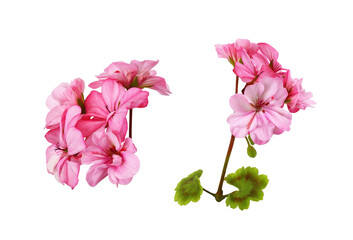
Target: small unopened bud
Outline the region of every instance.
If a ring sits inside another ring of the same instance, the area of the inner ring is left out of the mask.
[[[252,158],[255,158],[257,154],[257,153],[254,147],[250,145],[248,145],[247,152],[248,156]]]

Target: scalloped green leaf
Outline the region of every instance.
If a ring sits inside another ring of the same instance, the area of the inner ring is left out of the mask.
[[[266,175],[261,174],[260,176],[258,173],[258,169],[254,167],[249,167],[245,168],[243,167],[239,169],[234,173],[228,174],[225,180],[228,184],[232,185],[238,188],[238,191],[235,191],[228,195],[226,201],[226,205],[234,209],[238,206],[240,210],[248,209],[250,205],[250,201],[258,201],[263,200],[264,194],[262,190],[267,186],[269,180]]]
[[[174,201],[178,202],[179,205],[186,205],[191,202],[189,201],[195,202],[199,201],[203,192],[203,189],[200,183],[199,177],[200,178],[203,172],[202,170],[198,170],[189,175],[188,177],[184,178],[180,181],[175,189],[176,193],[175,194]]]

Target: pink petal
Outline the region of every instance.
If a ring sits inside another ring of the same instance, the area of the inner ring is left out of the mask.
[[[67,111],[65,116],[65,120],[64,131],[66,131],[70,128],[75,127],[76,123],[77,123],[81,116],[81,108],[77,105],[73,106],[71,106]]]
[[[121,111],[117,113],[109,120],[108,125],[108,130],[112,132],[117,136],[121,143],[124,140],[126,135],[128,126],[126,117],[127,111]]]
[[[265,90],[265,86],[263,84],[259,83],[254,83],[256,84],[247,86],[244,92],[244,94],[250,101],[255,107],[258,102],[259,101],[263,99],[262,96],[263,95]]]
[[[118,107],[119,102],[123,95],[124,95],[125,91],[124,87],[120,84],[119,85],[116,81],[110,80],[105,80],[102,86],[102,95],[107,108],[108,108],[110,112],[111,112],[115,111]]]
[[[235,113],[230,115],[226,121],[230,124],[230,128],[232,133],[235,137],[241,138],[246,136],[249,132],[255,128],[257,124],[256,119],[256,112],[254,111],[252,112],[245,113],[239,114]]]
[[[146,60],[141,62],[136,60],[132,60],[131,63],[131,64],[136,66],[137,68],[138,73],[143,73],[147,72],[149,75],[150,70],[155,66],[157,65],[159,61]]]
[[[171,94],[169,87],[166,83],[165,79],[161,77],[155,76],[151,76],[144,80],[140,86],[138,87],[145,88],[143,87],[148,87],[157,91],[161,94],[163,95],[167,95]]]
[[[99,81],[95,81],[89,84],[88,86],[94,89],[101,87],[103,83],[103,80],[97,80]]]
[[[45,137],[48,142],[54,144],[58,144],[60,140],[59,141],[60,129],[58,128],[51,130],[46,133]]]
[[[131,178],[125,179],[117,179],[117,183],[122,185],[126,185],[130,183],[132,179],[132,176]]]
[[[51,94],[47,99],[46,103],[48,108],[51,109],[59,105],[61,105],[65,103],[68,99],[67,94],[67,92],[66,92],[69,86],[69,84],[67,83],[62,83],[54,89]]]
[[[268,105],[265,110],[265,114],[268,120],[272,122],[276,127],[283,130],[288,131],[290,130],[291,118],[292,118],[291,114],[282,108],[278,107],[280,106],[272,105],[273,104],[269,105]]]
[[[236,62],[235,65],[235,67],[233,71],[236,75],[240,77],[242,81],[246,83],[250,82],[255,78],[254,71],[255,70],[253,70],[247,66],[244,65],[238,62]]]
[[[86,179],[89,185],[92,187],[96,186],[96,185],[108,175],[107,171],[109,167],[109,165],[103,164],[102,165],[96,164],[97,165],[92,165],[89,169],[86,176]]]
[[[68,155],[74,155],[83,151],[86,147],[86,145],[83,137],[81,132],[76,128],[72,127],[67,130],[65,134],[65,137],[68,149]]]
[[[106,117],[109,113],[107,109],[106,108],[106,103],[105,103],[101,93],[100,93],[96,91],[91,91],[91,92],[86,99],[85,102],[86,113],[89,115],[93,115],[97,117],[105,119]]]
[[[215,45],[216,51],[218,55],[218,57],[227,59],[229,61],[234,63],[235,62],[238,60],[237,53],[237,51],[235,47],[234,43],[230,43],[232,44],[219,44]]]
[[[249,133],[254,143],[261,145],[266,143],[269,141],[273,134],[273,130],[274,126],[269,122],[262,112],[258,112],[260,113],[256,114],[257,127]]]
[[[81,160],[83,164],[89,164],[95,162],[105,163],[110,161],[112,156],[105,151],[107,149],[102,149],[100,146],[90,145],[83,151]]]
[[[57,106],[53,108],[52,108],[49,112],[46,117],[46,125],[45,127],[49,129],[53,129],[58,128],[61,120],[61,118],[67,107],[65,106]]]
[[[110,132],[106,132],[105,134],[105,138],[101,139],[105,141],[106,141],[108,146],[111,146],[108,148],[114,147],[116,151],[117,150],[120,150],[121,146],[120,142],[118,138],[114,133]]]
[[[68,158],[63,158],[62,160],[61,158],[57,166],[58,171],[57,174],[58,179],[61,183],[66,184],[72,188],[73,189],[78,183],[78,177],[80,165],[76,162],[68,160]]]
[[[123,163],[119,166],[114,168],[110,168],[108,171],[109,176],[110,175],[114,175],[116,178],[121,179],[125,179],[133,177],[138,171],[140,166],[140,163],[138,157],[133,154],[126,152],[120,152],[121,156],[123,159]]]
[[[80,130],[83,136],[83,137],[87,137],[91,135],[94,132],[103,127],[104,128],[106,123],[106,119],[104,119],[97,117],[90,117],[89,115],[85,115],[77,122],[76,127],[76,128]]]
[[[132,154],[136,152],[137,150],[134,144],[133,143],[131,138],[126,138],[125,140],[122,148],[121,151],[125,151]]]
[[[234,112],[241,113],[245,113],[254,110],[252,106],[251,106],[247,97],[242,94],[236,94],[230,97],[229,103]]]
[[[57,154],[55,150],[56,146],[54,144],[50,146],[49,146],[46,151],[46,159],[47,171],[52,174],[54,174],[54,171],[58,162],[60,158],[60,154]]]
[[[123,110],[126,109],[139,108],[143,108],[147,106],[148,102],[148,97],[149,93],[138,88],[136,88],[134,87],[127,90],[121,99],[119,109]]]
[[[257,44],[260,50],[270,61],[273,60],[277,60],[279,55],[278,53],[273,47],[266,43],[259,43]]]
[[[265,102],[269,102],[271,99],[271,98],[275,96],[280,88],[282,88],[285,92],[285,93],[287,92],[285,88],[282,87],[282,83],[281,79],[277,78],[264,77],[260,82],[254,85],[261,84],[264,86],[264,90],[262,95],[261,96],[260,94],[261,98],[259,98]],[[282,102],[283,104],[285,97]]]

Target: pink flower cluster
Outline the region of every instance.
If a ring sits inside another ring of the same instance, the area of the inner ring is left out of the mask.
[[[112,184],[128,184],[139,170],[140,164],[139,160],[135,154],[136,150],[131,138],[126,137],[128,126],[126,115],[130,109],[137,108],[143,108],[147,106],[149,93],[141,88],[151,88],[164,95],[171,94],[164,78],[156,76],[156,72],[152,69],[159,61],[138,61],[134,60],[130,64],[122,62],[116,62],[107,67],[103,73],[97,76],[99,80],[88,85],[93,88],[101,87],[101,92],[94,90],[84,99],[84,80],[77,78],[70,83],[63,83],[55,88],[47,100],[47,105],[50,110],[46,118],[46,128],[50,130],[44,136],[51,145],[47,148],[46,157],[47,169],[49,173],[54,175],[58,181],[69,186],[73,189],[78,183],[78,177],[81,164],[92,164],[87,173],[86,180],[90,186],[95,186],[108,175]]]
[[[256,44],[244,39],[239,39],[234,43],[215,46],[219,57],[227,59],[234,67],[233,72],[246,84],[241,93],[237,93],[230,98],[230,106],[235,112],[229,116],[227,120],[230,125],[231,132],[236,137],[240,138],[249,135],[256,144],[266,144],[274,134],[280,134],[285,131],[289,131],[292,117],[291,114],[307,107],[312,107],[315,103],[312,99],[312,93],[305,91],[302,87],[302,79],[291,79],[290,70],[283,68],[278,61],[278,53],[271,45],[264,43],[260,43]],[[284,105],[287,105],[288,111],[284,109]]]

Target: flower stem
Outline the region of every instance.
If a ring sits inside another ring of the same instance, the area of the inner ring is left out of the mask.
[[[132,109],[130,109],[129,112],[129,138],[132,138]]]
[[[226,196],[223,195],[223,189],[222,189],[225,176],[231,153],[233,148],[235,138],[232,134],[228,148],[227,154],[225,160],[219,184],[218,189],[214,197],[215,197],[217,201],[222,201]],[[239,78],[240,77],[236,76],[236,82],[235,91],[236,95],[238,92],[238,88]]]
[[[218,196],[219,197],[223,196],[223,189],[222,191],[223,184],[225,177],[226,171],[229,161],[232,150],[234,143],[235,138],[232,134],[228,148],[227,154],[225,160],[222,172],[219,184],[218,189],[216,193],[216,200]]]

